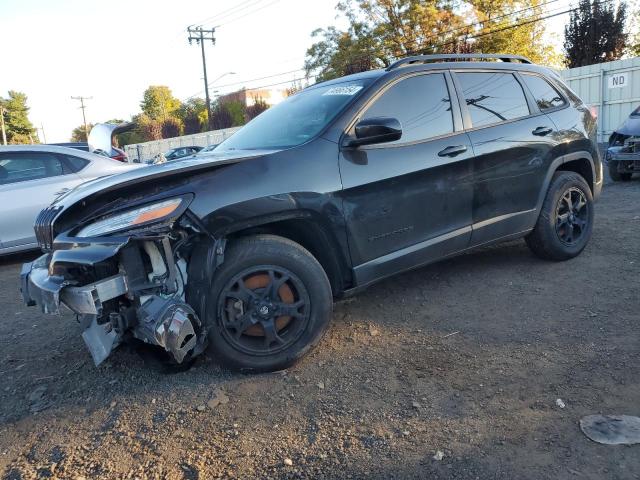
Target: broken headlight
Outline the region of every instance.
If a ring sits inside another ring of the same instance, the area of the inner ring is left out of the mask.
[[[124,230],[128,230],[149,224],[168,220],[173,218],[184,210],[181,206],[189,200],[183,197],[177,197],[145,205],[108,216],[87,225],[80,229],[76,236],[81,237],[93,237]]]

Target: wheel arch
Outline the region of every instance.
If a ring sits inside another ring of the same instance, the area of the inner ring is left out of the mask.
[[[286,238],[299,244],[311,253],[320,263],[328,277],[334,295],[339,295],[352,285],[351,271],[346,253],[330,227],[316,212],[304,210],[296,210],[277,213],[248,219],[226,226],[223,231],[219,231],[213,234],[218,238],[222,236],[229,242],[247,236],[261,234],[269,234]]]
[[[571,171],[577,173],[583,177],[589,186],[592,194],[595,196],[596,188],[596,173],[594,160],[592,154],[587,151],[576,151],[557,157],[552,161],[542,186],[536,206],[537,211],[540,211],[554,174],[558,171]]]
[[[572,171],[582,176],[586,181],[590,188],[593,195],[595,195],[595,191],[596,175],[594,163],[592,157],[579,156],[575,157],[570,155],[566,155],[563,157],[568,157],[557,167],[555,171]]]

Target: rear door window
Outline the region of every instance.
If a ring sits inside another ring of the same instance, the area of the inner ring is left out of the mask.
[[[541,111],[547,110],[563,106],[566,102],[562,96],[551,84],[541,77],[536,75],[522,73],[521,77],[533,96],[538,106]]]
[[[434,73],[414,76],[401,80],[386,90],[365,112],[361,119],[377,117],[391,117],[399,120],[402,127],[402,136],[400,140],[386,143],[383,145],[411,143],[451,133],[454,131],[451,103],[446,81],[442,73]]]
[[[513,74],[504,72],[457,72],[456,75],[460,83],[467,108],[471,117],[473,127],[480,127],[528,116],[530,112],[523,89]]]
[[[65,172],[64,166],[60,158],[56,155],[50,153],[40,152],[16,152],[14,153],[6,153],[0,154],[0,185],[9,184],[28,181],[63,175]]]

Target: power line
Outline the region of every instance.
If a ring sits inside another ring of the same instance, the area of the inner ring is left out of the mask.
[[[71,95],[71,99],[75,100],[79,100],[81,105],[79,108],[82,109],[83,118],[83,122],[85,134],[85,138],[87,142],[88,140],[88,134],[89,136],[88,128],[86,120],[85,111],[86,107],[84,103],[85,100],[89,100],[93,98],[94,97],[72,96]]]
[[[296,73],[303,72],[307,71],[303,68],[293,70],[261,77],[254,78],[216,86],[218,88],[222,88],[250,83],[254,81],[262,80],[281,76]],[[192,98],[202,93],[200,90],[199,92],[186,98],[188,99]],[[215,82],[213,82],[208,86],[213,87]]]
[[[209,23],[213,21],[217,21],[222,18],[238,13],[243,10],[250,7],[256,5],[264,0],[244,0],[239,4],[224,10],[205,19],[194,23],[191,26],[207,23]],[[246,5],[250,3],[252,5]],[[244,8],[240,8],[244,5]]]
[[[218,85],[218,88],[223,88],[251,82],[254,81],[272,78],[284,75],[289,74],[305,71],[304,67],[299,69],[293,70],[285,72],[275,74],[251,79],[242,81],[235,82],[223,85]]]
[[[232,23],[255,13],[271,6],[280,1],[281,0],[273,0],[273,1],[261,7],[240,16],[224,22],[217,25],[218,27]]]
[[[549,0],[539,5],[527,7],[522,9],[495,17],[480,21],[467,25],[462,26],[439,34],[430,36],[425,40],[428,40],[437,36],[446,35],[460,31],[468,30],[477,26],[483,25],[486,23],[490,23],[525,12],[529,10],[540,8],[560,0]]]
[[[482,32],[478,34],[468,36],[467,38],[472,39],[480,38],[486,36],[527,25],[569,13],[579,10],[579,7],[575,7],[557,13],[551,14],[541,17],[539,17],[501,28],[487,32]],[[457,43],[457,39],[452,41],[447,42],[434,46],[437,48],[455,43]],[[595,2],[600,4],[609,3],[615,0],[604,0],[600,2]]]
[[[268,84],[269,85],[262,85],[255,87],[248,88],[245,90],[249,91],[262,89],[280,85],[287,84],[294,82],[297,79],[292,79],[294,80],[288,80],[280,82]]]
[[[468,37],[469,38],[475,38],[522,26],[566,13],[576,9],[570,9],[565,11],[527,21],[492,31]],[[277,77],[288,74],[305,71],[307,70],[303,68],[277,74],[240,81],[218,86],[218,88],[222,88],[244,84],[254,81]],[[464,29],[468,29],[481,24],[490,22],[519,13],[546,5],[557,1],[559,0],[550,0],[535,7],[529,7],[485,21],[479,22],[465,26]],[[258,87],[252,87],[249,89],[256,89],[288,83],[291,81],[285,81],[277,83]],[[440,35],[446,35],[462,29],[458,28],[443,33]],[[447,42],[436,46],[444,46],[454,42]],[[201,92],[188,97],[189,98],[196,96]],[[614,0],[605,0],[609,2]]]
[[[527,25],[576,11],[580,7],[576,7],[539,17],[533,18],[511,25],[489,31],[467,36],[470,39],[479,38]],[[524,8],[520,10],[482,21],[444,32],[438,35],[447,35],[454,32],[468,29],[521,13],[547,5],[559,1],[557,0],[548,0],[548,1],[536,6]],[[250,83],[254,81],[277,77],[288,74],[306,71],[306,69],[302,68],[286,72],[240,81],[218,86],[218,88],[222,88]],[[248,88],[248,90],[253,90],[290,83],[291,79],[286,81],[280,82]],[[438,44],[431,48],[436,48],[448,45],[456,42],[455,40]],[[603,4],[612,2],[614,0],[603,0],[599,3]],[[280,0],[275,1],[261,8],[264,8]],[[187,98],[196,97],[200,92]]]
[[[423,53],[426,49],[430,50],[451,44],[455,44],[459,40],[455,40],[434,45],[424,46],[429,40],[446,36],[461,31],[468,31],[476,27],[495,22],[495,21],[531,10],[540,8],[558,1],[559,0],[548,0],[538,5],[528,7],[481,21],[479,21],[426,37],[422,42],[423,46],[420,50],[410,50],[406,51],[405,55],[417,55]],[[506,30],[549,18],[561,15],[577,9],[575,8],[545,17],[538,17],[532,21],[511,25],[503,29]],[[491,32],[486,32],[480,35],[466,35],[467,39],[496,33],[502,30],[496,30]],[[365,58],[367,54],[362,54],[359,58]],[[607,1],[614,1],[612,0],[604,0]],[[565,8],[564,6],[558,8]],[[558,9],[552,9],[552,11]]]

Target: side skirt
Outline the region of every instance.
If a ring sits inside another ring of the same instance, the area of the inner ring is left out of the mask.
[[[447,235],[435,238],[367,262],[354,268],[354,277],[358,285],[341,293],[338,298],[347,298],[360,293],[373,284],[392,276],[416,269],[461,255],[480,248],[525,237],[533,229],[529,228],[470,246],[468,234],[472,231],[470,226],[466,228],[454,231]],[[436,255],[447,248],[459,245],[465,239],[463,247],[444,254]],[[465,231],[452,238],[444,238],[461,231]],[[424,260],[419,263],[410,263],[419,257]],[[376,273],[386,273],[377,277],[372,275]],[[394,270],[402,265],[406,268]],[[453,242],[456,238],[458,242]]]

